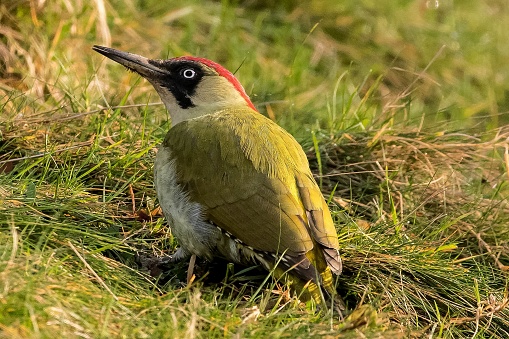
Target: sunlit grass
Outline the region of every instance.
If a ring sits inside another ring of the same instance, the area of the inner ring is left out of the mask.
[[[304,9],[291,0],[275,4],[256,1],[243,5],[221,2],[152,2],[112,1],[87,3],[56,1],[41,3],[2,2],[0,6],[0,91],[0,332],[7,337],[113,337],[316,337],[321,336],[366,337],[505,337],[509,336],[507,277],[509,261],[508,153],[507,100],[509,70],[504,27],[509,11],[501,0],[489,3],[440,1],[437,9],[428,0],[403,3],[314,2]],[[156,149],[169,127],[169,117],[152,87],[134,74],[92,52],[92,44],[103,44],[155,58],[191,54],[212,58],[236,73],[259,110],[291,131],[303,145],[337,223],[345,271],[338,279],[338,290],[355,314],[344,323],[329,314],[318,313],[290,297],[287,287],[262,272],[220,263],[199,263],[195,283],[185,286],[185,262],[153,276],[141,269],[143,258],[171,253],[177,245],[158,211],[151,170]]]

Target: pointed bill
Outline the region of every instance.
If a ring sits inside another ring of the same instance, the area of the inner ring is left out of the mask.
[[[94,45],[92,49],[97,52],[120,64],[124,66],[130,70],[135,72],[139,74],[145,78],[150,79],[162,76],[169,75],[169,72],[166,70],[158,67],[154,65],[154,61],[145,57],[135,54],[121,51],[111,48],[95,45]]]

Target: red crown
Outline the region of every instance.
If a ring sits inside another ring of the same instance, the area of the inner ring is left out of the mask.
[[[175,58],[175,60],[186,60],[198,62],[203,64],[209,67],[214,69],[219,75],[225,78],[230,82],[246,101],[249,106],[256,111],[255,107],[241,84],[233,74],[225,68],[219,64],[213,61],[203,58],[196,57],[190,56],[184,56],[182,57]]]

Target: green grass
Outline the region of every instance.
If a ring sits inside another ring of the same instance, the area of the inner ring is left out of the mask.
[[[296,2],[251,1],[246,3],[184,1],[176,3],[149,1],[106,1],[102,12],[100,3],[53,1],[39,5],[9,0],[0,4],[0,165],[0,338],[64,338],[251,337],[447,337],[506,338],[509,334],[508,286],[509,246],[509,129],[509,70],[506,38],[509,10],[503,1],[439,1],[439,8],[426,8],[427,1],[401,1],[378,5],[370,1],[314,2],[304,9]],[[289,298],[288,289],[262,272],[219,263],[198,263],[198,280],[186,287],[184,262],[152,276],[140,268],[140,258],[170,254],[178,245],[158,211],[151,173],[156,148],[169,128],[167,113],[149,83],[91,51],[93,44],[102,44],[154,58],[193,54],[214,59],[236,73],[260,111],[287,128],[302,143],[336,221],[345,270],[338,280],[338,290],[354,313],[345,323]]]

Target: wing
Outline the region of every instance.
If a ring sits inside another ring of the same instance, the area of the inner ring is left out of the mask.
[[[327,249],[331,249],[337,253],[338,241],[335,229],[328,209],[319,189],[311,175],[306,157],[301,147],[290,134],[262,115],[248,109],[238,109],[225,111],[182,122],[173,127],[168,134],[163,145],[169,148],[176,160],[179,183],[189,191],[190,199],[205,206],[208,219],[246,244],[260,251],[275,253],[284,253],[298,258],[314,248],[317,242],[323,249],[327,261]],[[334,272],[336,265],[330,265]]]

